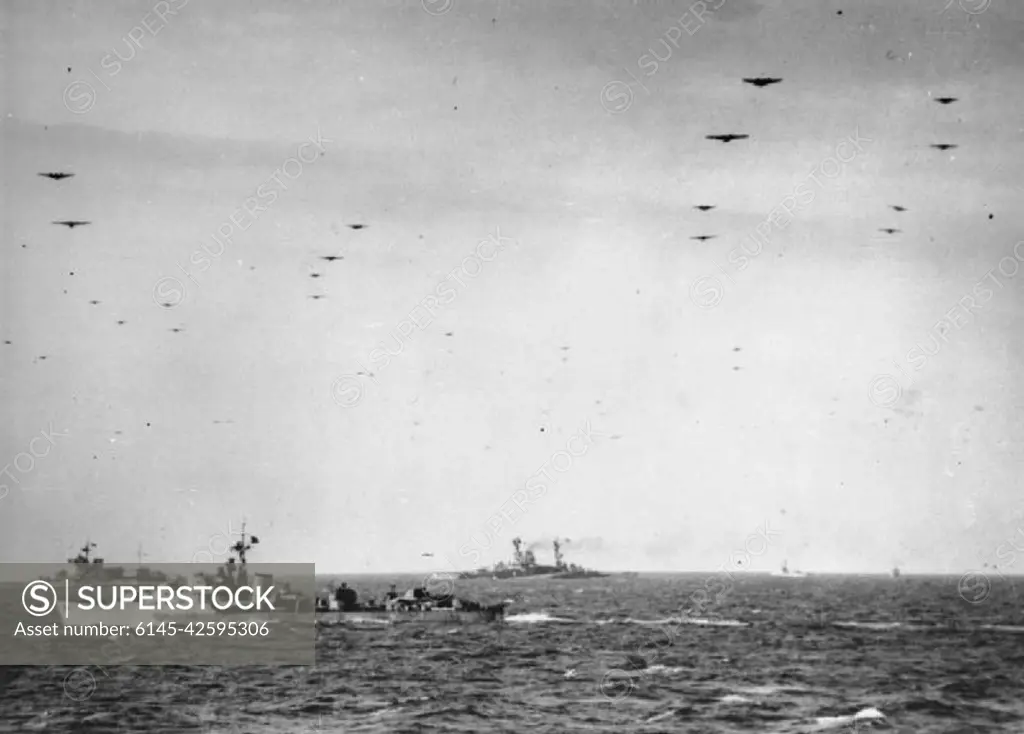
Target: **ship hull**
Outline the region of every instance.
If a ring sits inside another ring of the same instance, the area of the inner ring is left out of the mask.
[[[467,624],[493,624],[501,616],[482,612],[445,609],[401,612],[395,611],[377,611],[355,612],[322,611],[317,613],[317,624],[328,626],[339,625],[354,626],[378,624],[382,625],[401,624],[436,625]]]
[[[465,580],[476,579],[482,579],[506,581],[543,580],[545,579],[566,580],[589,578],[606,578],[610,574],[594,571],[572,572],[573,571],[559,572],[529,573],[511,573],[504,571],[502,572],[465,572],[458,577]]]
[[[103,610],[99,609],[84,610],[73,607],[67,616],[62,605],[58,605],[58,615],[62,624],[73,625],[129,625],[133,627],[140,624],[168,622],[173,621],[181,625],[190,622],[226,621],[268,621],[274,616],[270,613],[220,612],[215,610],[189,611],[162,610],[158,611],[129,606],[124,609]]]

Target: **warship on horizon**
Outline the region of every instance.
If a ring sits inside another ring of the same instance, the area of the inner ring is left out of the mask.
[[[561,542],[556,538],[553,542],[555,566],[537,564],[533,550],[522,550],[523,541],[519,536],[511,540],[514,548],[514,556],[511,563],[500,562],[489,568],[481,568],[474,571],[464,572],[458,576],[463,579],[488,578],[495,580],[517,578],[550,578],[558,580],[607,577],[609,574],[584,568],[575,564],[566,564],[561,549]]]

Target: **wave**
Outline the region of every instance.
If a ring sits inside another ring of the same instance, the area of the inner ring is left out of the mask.
[[[647,675],[658,675],[662,674],[669,675],[675,675],[685,672],[688,668],[667,666],[660,664],[655,664],[641,671]]]
[[[1004,624],[982,624],[975,626],[969,626],[958,624],[923,623],[883,622],[840,621],[831,623],[832,626],[841,629],[851,629],[875,631],[889,631],[896,630],[914,632],[942,632],[967,633],[979,630],[1017,634],[1024,634],[1024,626]]]
[[[349,614],[342,620],[317,620],[318,624],[325,626],[343,626],[346,624],[356,624],[379,625],[385,626],[393,624],[391,619],[374,616],[362,616]]]
[[[1005,632],[1017,634],[1021,634],[1024,633],[1024,626],[1018,625],[994,624],[981,624],[981,629],[992,631]]]
[[[902,622],[894,621],[854,621],[834,621],[827,624],[838,629],[859,630],[881,632],[897,631],[908,632],[926,632],[969,633],[979,631],[1016,634],[1024,634],[1024,625],[1004,624],[994,623],[970,625],[959,623]],[[591,623],[598,625],[617,624],[627,624],[645,626],[684,625],[741,628],[767,624],[783,626],[798,625],[808,623],[789,620],[780,623],[769,620],[754,622],[732,619],[720,618],[678,617],[671,616],[663,618],[650,620],[633,618],[593,620]]]
[[[624,667],[611,669],[608,673],[609,678],[614,679],[627,679],[646,678],[664,675],[678,675],[687,672],[689,668],[668,666],[660,664],[655,664],[645,668],[629,668],[627,663],[622,663]]]
[[[644,720],[643,719],[643,723],[653,723],[661,721],[676,715],[679,710],[677,708],[657,714],[653,715]]]
[[[814,724],[820,729],[826,729],[846,726],[857,722],[866,721],[878,721],[886,718],[884,714],[876,708],[870,707],[851,715],[827,717],[817,717]]]
[[[633,624],[651,626],[674,624],[686,624],[702,626],[741,627],[748,627],[751,623],[739,620],[727,619],[712,619],[692,617],[670,617],[654,620],[642,620],[629,617],[622,620],[610,620],[603,623],[610,623],[618,621],[623,624]]]
[[[671,616],[657,619],[621,618],[584,620],[557,616],[542,611],[538,612],[521,612],[505,616],[505,622],[513,624],[537,624],[546,623],[607,625],[614,624],[660,627],[668,625],[689,625],[703,627],[744,628],[765,624],[785,626],[807,624],[792,620],[776,622],[769,620],[754,622],[725,618],[708,618]],[[869,621],[841,620],[825,623],[835,629],[868,632],[907,632],[967,634],[980,631],[1008,634],[1024,634],[1024,625],[991,623],[969,625],[961,623],[902,622],[889,620]],[[353,624],[375,626],[387,626],[393,622],[389,619],[373,615],[364,616],[347,615],[344,621],[317,619],[318,625]]]
[[[570,623],[575,622],[576,620],[558,617],[553,616],[543,612],[533,612],[529,613],[522,613],[504,617],[507,623],[542,623],[547,622]]]
[[[766,685],[751,686],[738,689],[743,693],[761,696],[767,696],[775,693],[790,692],[804,692],[809,689],[792,685],[776,685],[768,684]]]
[[[680,621],[685,624],[707,626],[734,627],[746,627],[751,626],[751,623],[738,620],[726,619],[685,618]]]
[[[719,699],[719,702],[725,704],[744,704],[753,703],[752,700],[737,694],[729,694]]]
[[[865,629],[879,631],[902,628],[904,624],[899,622],[863,622],[850,621],[846,622],[833,622],[831,626],[844,629]]]

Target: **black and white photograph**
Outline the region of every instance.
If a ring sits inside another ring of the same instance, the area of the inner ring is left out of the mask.
[[[503,732],[641,734],[1024,734],[1024,1],[993,0],[3,0],[0,16],[0,734],[467,734]]]

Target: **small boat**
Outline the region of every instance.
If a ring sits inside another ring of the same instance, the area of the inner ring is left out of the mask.
[[[899,567],[897,566],[892,569],[891,574],[892,578],[899,578],[901,573]]]

